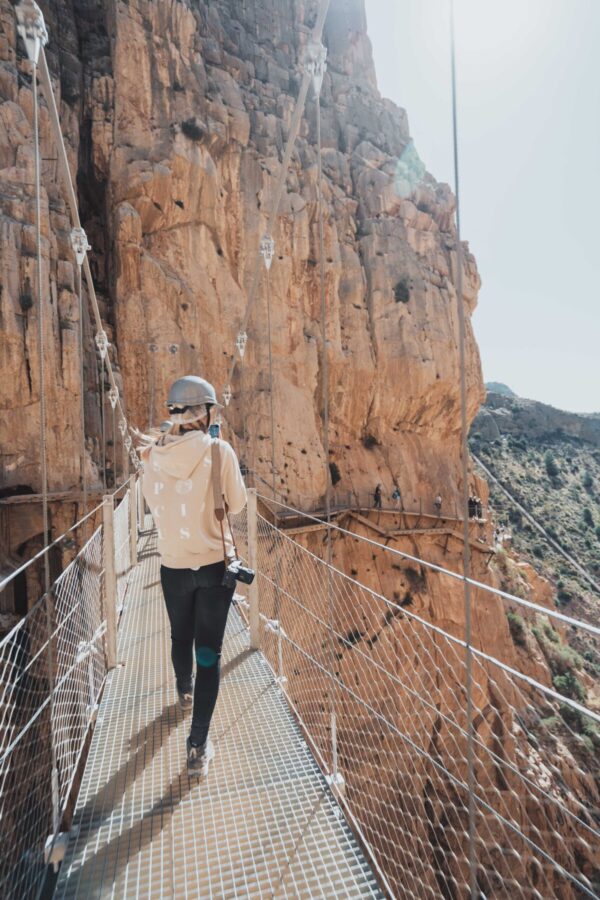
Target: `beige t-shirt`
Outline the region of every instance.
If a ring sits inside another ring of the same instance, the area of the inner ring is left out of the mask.
[[[220,525],[215,516],[212,482],[211,437],[206,433],[194,430],[182,436],[165,438],[142,451],[143,471],[142,490],[155,522],[158,536],[158,548],[163,565],[172,568],[197,568],[222,560],[223,554]],[[235,452],[229,444],[219,439],[221,466],[221,486],[230,514],[239,513],[246,505],[247,494]],[[233,542],[226,519],[224,525],[226,550],[229,557],[235,555]]]

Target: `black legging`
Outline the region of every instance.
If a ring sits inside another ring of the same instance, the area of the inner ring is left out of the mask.
[[[161,567],[161,582],[170,623],[172,644],[171,655],[178,688],[185,691],[190,689],[192,679],[194,642],[197,667],[190,739],[199,746],[203,746],[206,740],[219,689],[221,649],[229,610],[234,590],[221,586],[225,563],[218,562],[196,570]]]

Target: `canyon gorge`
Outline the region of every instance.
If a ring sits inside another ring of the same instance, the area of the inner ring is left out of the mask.
[[[272,268],[262,268],[244,356],[235,368],[222,428],[263,495],[274,476],[278,500],[305,510],[323,501],[329,472],[335,496],[366,496],[379,482],[387,499],[397,486],[414,533],[399,512],[339,518],[349,531],[461,573],[463,546],[456,511],[462,499],[457,284],[459,258],[466,316],[467,416],[472,421],[485,397],[479,355],[470,320],[481,282],[466,241],[458,255],[454,195],[427,171],[410,136],[407,114],[379,94],[363,0],[332,0],[324,30],[328,65],[320,98],[330,458],[324,438],[316,101],[310,92],[289,166],[277,221],[267,222],[318,5],[310,0],[50,0],[40,3],[50,35],[47,54],[74,180],[112,362],[130,424],[143,433],[162,422],[168,385],[183,373],[201,374],[222,392],[227,384],[262,235],[269,231],[276,243]],[[333,539],[333,565],[416,617],[389,616],[384,602],[362,597],[360,630],[347,600],[334,610],[336,630],[350,636],[338,649],[336,674],[395,717],[416,747],[391,734],[377,742],[370,723],[350,706],[341,713],[342,756],[351,802],[360,805],[360,791],[375,769],[384,772],[376,817],[390,818],[389,808],[404,810],[403,828],[391,828],[388,846],[379,847],[393,883],[399,886],[425,847],[435,847],[435,866],[418,876],[414,896],[463,897],[469,868],[462,855],[465,802],[453,781],[465,778],[464,648],[450,648],[442,635],[422,632],[421,619],[463,641],[465,636],[463,584],[340,534]],[[0,426],[2,570],[7,573],[42,546],[42,527],[40,493],[40,386],[37,335],[31,78],[10,2],[0,0]],[[70,241],[71,227],[46,106],[40,105],[42,163],[42,263],[47,383],[46,446],[52,537],[60,535],[82,512],[82,477],[92,498],[128,474],[129,460],[108,404],[99,407],[102,378],[83,287],[85,464],[82,474],[78,276]],[[505,672],[481,660],[476,666],[477,780],[484,795],[566,868],[600,888],[600,851],[555,804],[587,819],[600,804],[598,764],[566,734],[542,732],[538,726],[550,706],[528,685],[517,689]],[[489,897],[544,897],[579,898],[568,878],[481,810],[480,888]],[[516,642],[504,600],[475,588],[472,645],[545,685],[553,685],[549,662],[532,641]],[[555,603],[553,588],[526,563],[494,559],[490,523],[471,524],[472,574],[476,580],[501,588],[517,569],[523,596],[550,609]],[[305,717],[326,731],[325,714],[299,668],[289,687]],[[2,599],[4,614],[20,615],[35,601],[40,582],[31,573],[26,584]],[[448,527],[419,534],[417,512],[433,518],[433,500],[441,493]],[[491,758],[528,773],[533,786],[524,799]],[[305,530],[293,538],[319,558],[325,554],[322,530]],[[382,666],[392,664],[402,684],[365,674],[363,653]],[[362,729],[371,743],[367,760],[352,758],[352,734]],[[444,762],[453,777],[441,777],[419,749]],[[292,638],[309,627],[306,621],[282,618]],[[411,685],[428,696],[428,712],[412,705]],[[487,503],[487,484],[472,471],[471,486]],[[323,598],[307,590],[306,607],[320,614]],[[597,680],[584,682],[592,704],[600,704]],[[269,381],[268,295],[270,304],[273,378]],[[555,765],[542,763],[540,746],[555,753]],[[107,475],[103,475],[102,429],[106,434]],[[293,563],[282,578],[296,578]]]

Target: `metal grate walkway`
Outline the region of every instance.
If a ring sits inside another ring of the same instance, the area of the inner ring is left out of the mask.
[[[234,607],[230,613],[224,649],[221,690],[211,730],[217,754],[205,783],[188,779],[184,766],[187,724],[177,706],[169,652],[168,626],[161,593],[154,535],[146,534],[140,541],[140,565],[132,572],[119,631],[119,658],[124,664],[109,674],[78,799],[72,835],[55,893],[55,898],[220,898],[253,897],[336,898],[383,897],[373,874],[307,746],[261,654],[249,652],[247,632]]]

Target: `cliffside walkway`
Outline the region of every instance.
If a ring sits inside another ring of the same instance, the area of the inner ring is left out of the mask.
[[[421,535],[429,535],[444,538],[446,552],[451,539],[464,546],[463,519],[446,516],[392,509],[374,509],[370,507],[355,506],[340,504],[329,509],[329,520],[345,526],[352,519],[372,532],[385,542],[394,538]],[[275,523],[291,537],[318,531],[327,531],[327,511],[318,507],[312,512],[299,511],[282,508],[261,493],[260,498],[265,507],[271,511]],[[470,521],[472,539],[468,542],[472,551],[488,554],[488,563],[497,551],[487,540],[485,528],[487,519],[474,519]],[[472,535],[477,533],[483,536],[477,538]]]
[[[224,648],[221,690],[211,731],[217,754],[206,782],[187,777],[185,746],[188,723],[178,708],[170,658],[169,630],[159,580],[159,566],[154,533],[148,530],[140,538],[140,562],[130,575],[119,631],[117,665],[108,676],[80,789],[68,848],[54,898],[99,897],[349,897],[383,897],[371,870],[281,693],[276,679],[260,653],[249,650],[249,633],[235,608],[230,616]]]

